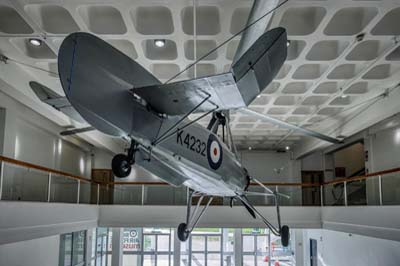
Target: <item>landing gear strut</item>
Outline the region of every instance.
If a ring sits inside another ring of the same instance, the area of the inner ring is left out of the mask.
[[[245,189],[245,195],[238,195],[237,197],[252,216],[255,219],[257,214],[274,235],[281,237],[281,242],[284,247],[288,247],[290,236],[289,227],[286,225],[281,226],[281,218],[280,213],[279,202],[278,197],[281,196],[288,197],[287,195],[279,193],[276,190],[275,192],[271,190],[262,183],[256,179],[248,177],[248,181],[253,180],[268,192],[266,193],[251,192],[247,190],[248,186]],[[270,196],[274,198],[275,205],[277,214],[278,228],[273,225],[250,203],[246,195],[257,195]]]
[[[130,147],[127,154],[116,154],[112,160],[112,170],[115,176],[122,178],[129,176],[129,175],[131,171],[131,167],[135,162],[135,153],[137,150],[137,146],[136,142],[132,140],[131,143]]]
[[[186,222],[179,225],[177,229],[177,235],[179,240],[183,242],[184,242],[189,238],[190,234],[196,226],[200,219],[202,217],[209,206],[213,199],[213,197],[210,197],[205,206],[204,205],[200,211],[200,205],[204,198],[204,195],[201,195],[199,199],[195,208],[194,212],[191,214],[191,208],[193,195],[195,192],[191,190],[190,189],[187,201],[187,209]]]

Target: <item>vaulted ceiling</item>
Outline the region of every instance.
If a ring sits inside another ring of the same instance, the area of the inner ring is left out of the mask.
[[[111,1],[77,0],[0,0],[0,52],[11,59],[8,64],[18,64],[17,75],[0,74],[0,78],[30,98],[32,105],[43,105],[27,87],[28,80],[37,80],[62,95],[62,91],[57,74],[57,53],[62,40],[68,33],[76,31],[87,31],[99,36],[133,59],[137,61],[164,82],[244,27],[252,2],[244,0],[196,0],[196,36],[193,35],[193,0],[115,0]],[[276,78],[251,105],[252,109],[291,123],[336,136],[342,123],[348,123],[348,115],[365,111],[367,106],[386,90],[394,88],[400,77],[400,47],[398,43],[400,32],[400,2],[396,0],[365,1],[355,0],[290,0],[275,12],[266,29],[281,26],[286,28],[290,42],[287,61]],[[258,120],[252,117],[232,112],[232,126],[233,134],[240,148],[271,149],[293,146],[304,139],[301,135]],[[240,35],[197,64],[197,77],[228,71],[239,41]],[[43,44],[38,47],[31,46],[28,39],[33,37],[43,40]],[[192,68],[181,75],[179,79],[194,78],[194,72]],[[335,124],[334,128],[321,128],[321,123],[332,120]],[[161,48],[155,46],[155,39],[166,40],[165,46]],[[63,116],[57,113],[52,120],[65,125],[59,118]],[[196,40],[197,55],[194,55],[194,36]]]

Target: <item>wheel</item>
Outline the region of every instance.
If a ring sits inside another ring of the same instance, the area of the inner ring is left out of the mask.
[[[112,170],[115,176],[122,178],[126,177],[130,174],[131,170],[131,164],[130,164],[128,156],[124,154],[117,154],[112,160]]]
[[[281,238],[282,246],[287,247],[289,244],[290,233],[289,232],[289,227],[287,225],[283,225],[285,226],[282,226],[281,231]]]
[[[182,223],[180,224],[179,225],[177,230],[178,239],[183,242],[185,242],[188,238],[190,234],[189,230],[188,232],[187,229],[187,225],[186,223]]]

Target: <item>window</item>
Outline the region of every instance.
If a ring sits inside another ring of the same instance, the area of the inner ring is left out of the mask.
[[[111,265],[111,246],[109,249],[110,249],[108,252],[108,247],[109,235],[110,233],[108,228],[97,228],[96,233],[96,247],[95,251],[96,257],[95,262],[95,266],[104,266]]]
[[[60,247],[59,266],[81,266],[85,265],[86,243],[86,231],[80,231],[61,235],[60,238]]]
[[[242,240],[243,262],[243,266],[253,266],[266,265],[269,260],[269,239],[270,237],[269,230],[265,229],[255,229],[247,228],[242,230]]]
[[[295,266],[294,257],[294,253],[291,246],[291,241],[288,247],[283,247],[281,244],[281,238],[274,235],[267,229],[259,229],[247,228],[242,230],[242,242],[243,262],[243,266],[277,265]]]

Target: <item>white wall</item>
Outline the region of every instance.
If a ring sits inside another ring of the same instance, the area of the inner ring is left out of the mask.
[[[304,258],[304,266],[310,266],[310,238],[317,240],[318,256],[318,265],[325,266],[341,266],[345,265],[358,266],[383,266],[395,266],[399,265],[400,257],[400,242],[380,239],[352,234],[345,233],[334,231],[318,229],[304,229],[303,232]]]
[[[60,236],[56,235],[58,236],[53,236],[42,238],[13,243],[4,245],[0,245],[0,265],[5,266],[23,266],[27,265],[32,266],[53,266],[58,265],[59,250],[60,240]]]
[[[323,171],[324,169],[324,161],[323,163],[324,156],[322,152],[321,151],[317,151],[301,159],[301,170],[306,171]]]
[[[60,138],[59,133],[64,129],[8,96],[0,91],[0,108],[5,108],[5,118],[3,122],[0,118],[0,122],[5,129],[5,133],[2,139],[4,146],[2,153],[5,156],[21,160],[51,168],[58,169],[70,173],[90,177],[91,162],[90,155],[91,146],[87,143],[74,138]]]
[[[335,167],[344,167],[345,171],[346,177],[348,177],[365,167],[364,145],[360,143],[357,143],[338,151],[334,153],[334,161]]]
[[[241,161],[243,165],[248,171],[250,175],[264,182],[296,182],[301,180],[301,166],[300,161],[291,159],[291,152],[287,152],[281,153],[282,152],[264,151],[241,151],[240,153]],[[283,168],[279,174],[275,169],[279,169]]]
[[[370,158],[370,172],[374,172],[398,167],[400,166],[400,127],[390,128],[391,129],[382,130],[372,134],[371,133],[369,137],[370,143],[369,150]]]

